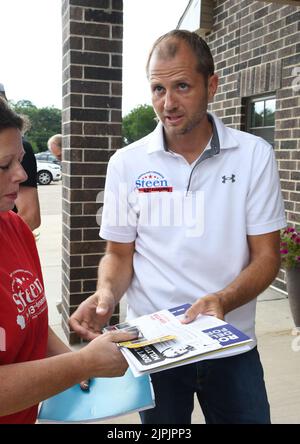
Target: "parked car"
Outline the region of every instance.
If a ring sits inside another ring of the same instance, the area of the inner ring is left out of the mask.
[[[60,165],[61,163],[49,150],[48,151],[42,152],[35,154],[36,160],[40,162],[45,162],[54,163]]]
[[[38,160],[37,161],[37,180],[38,184],[43,185],[47,185],[51,183],[53,181],[57,181],[61,179],[61,167],[58,165],[48,162],[42,162]]]

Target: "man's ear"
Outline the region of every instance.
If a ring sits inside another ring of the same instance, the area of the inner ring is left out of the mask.
[[[217,74],[213,74],[213,75],[209,77],[208,82],[208,100],[210,103],[213,99],[214,95],[215,95],[217,90],[218,84],[219,79]]]

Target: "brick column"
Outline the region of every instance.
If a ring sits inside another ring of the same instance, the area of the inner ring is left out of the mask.
[[[62,325],[70,344],[78,342],[78,337],[69,329],[68,322],[69,317],[79,304],[96,290],[97,271],[99,260],[104,250],[105,243],[99,239],[99,226],[96,219],[96,214],[100,206],[97,202],[97,195],[104,187],[107,162],[115,150],[121,146],[122,56],[123,14],[123,0],[62,0],[63,42],[63,115],[62,120],[63,136],[63,227],[62,252],[63,284]]]

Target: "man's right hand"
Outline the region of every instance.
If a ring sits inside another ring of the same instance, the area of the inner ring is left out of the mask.
[[[69,322],[72,329],[85,340],[93,340],[101,333],[101,329],[107,324],[113,313],[115,308],[115,302],[114,297],[111,291],[101,289],[81,303],[77,310],[72,315]]]

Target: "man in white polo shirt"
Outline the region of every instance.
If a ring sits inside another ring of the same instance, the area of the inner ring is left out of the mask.
[[[153,133],[117,152],[111,159],[108,166],[103,214],[100,235],[107,240],[107,251],[99,266],[99,279],[96,293],[82,303],[69,321],[76,332],[91,340],[109,320],[117,303],[126,291],[129,318],[188,303],[192,304],[186,315],[185,322],[190,322],[199,314],[210,314],[225,319],[252,337],[254,341],[252,350],[235,356],[209,360],[153,374],[152,378],[157,406],[140,414],[144,424],[187,424],[191,421],[194,393],[198,396],[207,423],[270,423],[270,416],[262,369],[256,346],[254,329],[256,298],[276,277],[280,265],[279,242],[279,230],[286,225],[277,169],[272,148],[263,140],[255,136],[225,127],[217,117],[207,112],[207,107],[216,92],[218,81],[210,51],[206,43],[195,33],[177,30],[163,36],[155,42],[147,62],[147,71],[152,93],[152,102],[160,122]]]

